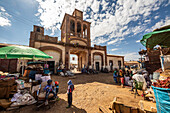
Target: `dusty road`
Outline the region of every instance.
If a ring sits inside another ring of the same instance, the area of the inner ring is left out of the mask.
[[[129,91],[131,89],[127,88],[122,88],[118,85],[114,85],[112,75],[111,73],[107,74],[106,74],[100,73],[102,74],[88,75],[76,75],[76,78],[63,77],[57,76],[52,76],[52,79],[55,80],[59,81],[59,87],[60,87],[58,96],[61,99],[54,104],[51,104],[51,108],[49,109],[43,107],[38,111],[36,111],[36,109],[35,105],[34,105],[23,107],[17,110],[10,111],[10,113],[97,113],[98,111],[99,106],[103,106],[108,108],[114,97],[118,97],[118,100],[122,102],[123,104],[131,106],[138,107],[138,101],[144,99],[140,96],[134,99],[134,95]],[[66,95],[67,87],[67,82],[70,78],[71,79],[75,85],[75,89],[73,93],[73,107],[68,109],[66,109],[67,103],[67,93]]]

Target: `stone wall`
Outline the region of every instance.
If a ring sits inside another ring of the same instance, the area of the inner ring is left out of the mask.
[[[124,66],[124,64],[122,63],[124,63],[123,59],[125,58],[123,57],[118,57],[114,56],[116,57],[112,56],[113,57],[107,56],[107,63],[108,65],[106,66],[110,67],[109,61],[112,60],[113,62],[113,69],[116,68],[118,68],[119,70],[118,61],[121,61],[121,68],[125,67]],[[110,69],[109,68],[109,70],[110,70]]]

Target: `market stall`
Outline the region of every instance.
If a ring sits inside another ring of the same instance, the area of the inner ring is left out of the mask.
[[[0,87],[1,92],[3,92],[0,96],[0,106],[6,109],[6,108],[10,106],[11,109],[24,105],[29,105],[35,103],[36,101],[34,98],[35,87],[34,86],[41,84],[38,80],[39,79],[41,79],[41,81],[45,82],[50,79],[50,75],[44,75],[43,72],[41,72],[43,68],[39,68],[35,67],[34,69],[39,69],[35,71],[37,72],[33,74],[32,75],[30,78],[30,74],[29,72],[28,76],[26,76],[24,77],[19,74],[10,74],[6,72],[0,72],[0,76],[1,80],[0,79],[1,89]],[[52,56],[50,56],[39,50],[34,48],[23,46],[10,46],[6,47],[0,48],[0,59],[12,59],[14,58],[26,60],[27,59],[41,59],[52,58]],[[4,102],[2,102],[1,101],[4,101],[5,98],[6,100],[5,106],[4,107]],[[22,75],[24,75],[24,70],[22,67]],[[36,80],[36,75],[38,79]],[[31,77],[35,78],[33,80]],[[30,81],[28,82],[27,80],[29,79]],[[24,67],[24,66],[25,65],[21,66]],[[26,73],[25,75],[27,75]]]
[[[156,100],[157,112],[158,113],[166,113],[170,111],[170,97],[169,99],[170,91],[170,64],[169,59],[170,59],[169,55],[170,41],[170,25],[154,30],[154,31],[144,35],[141,41],[141,44],[145,46],[149,52],[150,51],[154,49],[153,48],[157,45],[161,46],[160,47],[160,53],[161,69],[157,70],[153,73],[152,85],[153,93],[151,94],[154,94],[154,99]],[[165,49],[166,51],[166,52],[164,51]]]

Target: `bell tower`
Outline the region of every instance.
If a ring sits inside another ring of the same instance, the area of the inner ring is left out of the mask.
[[[75,9],[73,13],[71,14],[73,15],[65,14],[60,30],[61,28],[61,41],[65,43],[74,44],[76,44],[90,47],[91,46],[90,33],[90,25],[91,23],[84,20],[83,19],[83,12],[79,10]]]
[[[84,20],[83,19],[83,12],[77,9],[76,8],[72,14],[73,15],[70,15],[66,13],[62,22],[61,28],[61,42],[66,43],[65,48],[65,62],[66,68],[69,68],[69,64],[70,58],[69,60],[70,54],[78,54],[78,53],[75,53],[75,50],[70,50],[70,46],[68,45],[73,45],[78,49],[79,45],[80,46],[84,48],[89,48],[87,49],[86,50],[86,55],[83,56],[84,59],[87,59],[85,63],[88,63],[86,64],[91,65],[91,48],[90,50],[91,45],[90,32],[90,27],[91,23]],[[79,50],[79,55],[80,57],[80,52]],[[84,49],[83,51],[85,51]]]
[[[29,46],[32,47],[34,47],[34,43],[37,37],[36,36],[40,35],[43,36],[44,36],[44,28],[39,26],[34,25],[34,29],[35,30],[31,31],[30,36]],[[39,35],[37,35],[37,34],[38,34]]]

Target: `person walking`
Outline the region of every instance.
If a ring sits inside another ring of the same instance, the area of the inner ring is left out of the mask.
[[[67,92],[68,96],[68,106],[65,108],[70,108],[72,104],[72,93],[74,89],[74,86],[71,80],[70,80],[66,83],[68,84],[68,88]]]
[[[117,78],[118,77],[118,73],[117,69],[115,69],[113,74],[113,78],[116,84],[118,83]]]
[[[124,79],[123,72],[120,68],[119,73],[121,84],[122,89],[124,86]]]

